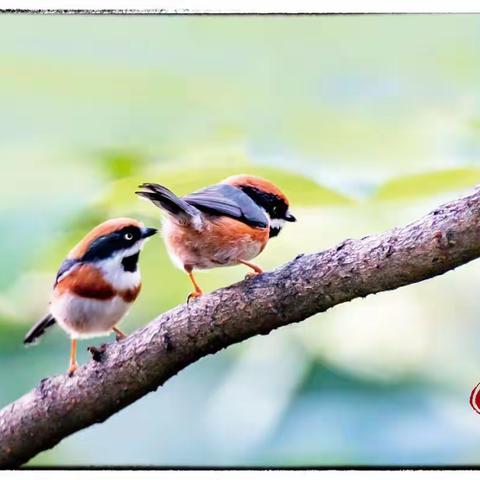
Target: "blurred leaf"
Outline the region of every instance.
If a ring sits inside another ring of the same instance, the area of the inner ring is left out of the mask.
[[[142,166],[145,162],[144,156],[137,152],[120,149],[116,150],[102,151],[98,157],[101,166],[110,179],[117,179],[134,175]]]
[[[470,127],[475,130],[480,130],[480,119],[479,117],[475,117],[474,120],[473,118],[469,124]]]
[[[440,194],[450,191],[470,188],[480,182],[480,168],[470,167],[465,167],[426,173],[408,175],[392,179],[380,186],[373,198],[376,200],[416,200],[414,199]]]

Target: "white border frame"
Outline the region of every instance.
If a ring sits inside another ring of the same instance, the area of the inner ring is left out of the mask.
[[[48,14],[52,13],[89,14],[194,14],[204,13],[237,14],[313,14],[408,13],[480,13],[480,2],[476,0],[435,0],[402,0],[395,3],[391,0],[304,0],[100,0],[30,0],[0,0],[0,13]],[[44,476],[50,480],[65,480],[83,478],[101,478],[111,480],[148,480],[154,478],[165,480],[187,479],[202,480],[216,480],[225,479],[240,480],[256,478],[289,479],[311,480],[315,479],[344,480],[352,478],[374,480],[386,478],[420,478],[430,480],[441,480],[449,478],[462,479],[478,478],[477,471],[446,471],[432,470],[414,471],[410,470],[396,471],[338,471],[333,470],[283,471],[160,471],[77,471],[73,470],[55,471],[44,471],[0,471],[2,480],[16,479],[35,480]]]
[[[196,471],[192,470],[186,471],[78,471],[71,470],[67,471],[7,471],[1,472],[2,479],[9,480],[13,479],[28,480],[37,480],[43,477],[49,480],[76,480],[80,478],[114,480],[150,480],[155,479],[170,480],[254,480],[258,478],[276,480],[349,480],[353,478],[357,480],[382,480],[386,478],[400,479],[445,480],[452,478],[456,480],[473,480],[478,478],[478,471],[435,471],[431,470],[423,471],[402,470],[396,471],[334,471],[330,470],[314,471],[271,471]]]
[[[0,10],[8,9],[17,11],[26,9],[39,12],[51,13],[58,10],[60,14],[74,9],[80,13],[213,13],[480,13],[480,5],[479,0],[434,0],[404,0],[398,1],[386,0],[240,0],[69,0],[0,0]]]

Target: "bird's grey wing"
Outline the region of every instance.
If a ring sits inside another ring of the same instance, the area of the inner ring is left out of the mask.
[[[256,227],[264,228],[268,227],[268,219],[266,213],[246,194],[237,188],[226,184],[219,184],[197,191],[181,198],[189,204],[206,213],[219,216],[227,216],[238,220],[251,226]]]
[[[79,260],[66,258],[62,263],[57,273],[54,284],[54,288],[57,285],[61,277],[65,275],[71,271],[78,263],[79,265]]]

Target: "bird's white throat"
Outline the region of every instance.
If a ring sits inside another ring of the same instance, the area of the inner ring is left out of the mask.
[[[117,290],[125,290],[137,287],[141,283],[141,278],[139,268],[132,272],[125,270],[122,264],[123,259],[134,255],[140,252],[144,241],[140,241],[131,248],[119,251],[107,259],[98,262],[98,267],[103,273],[106,280]]]

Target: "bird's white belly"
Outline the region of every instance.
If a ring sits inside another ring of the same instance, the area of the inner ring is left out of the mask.
[[[50,308],[52,314],[62,328],[74,338],[86,338],[108,334],[114,326],[118,323],[128,310],[130,304],[124,301],[121,297],[117,296],[110,300],[105,300],[87,299],[66,293],[52,300]]]

